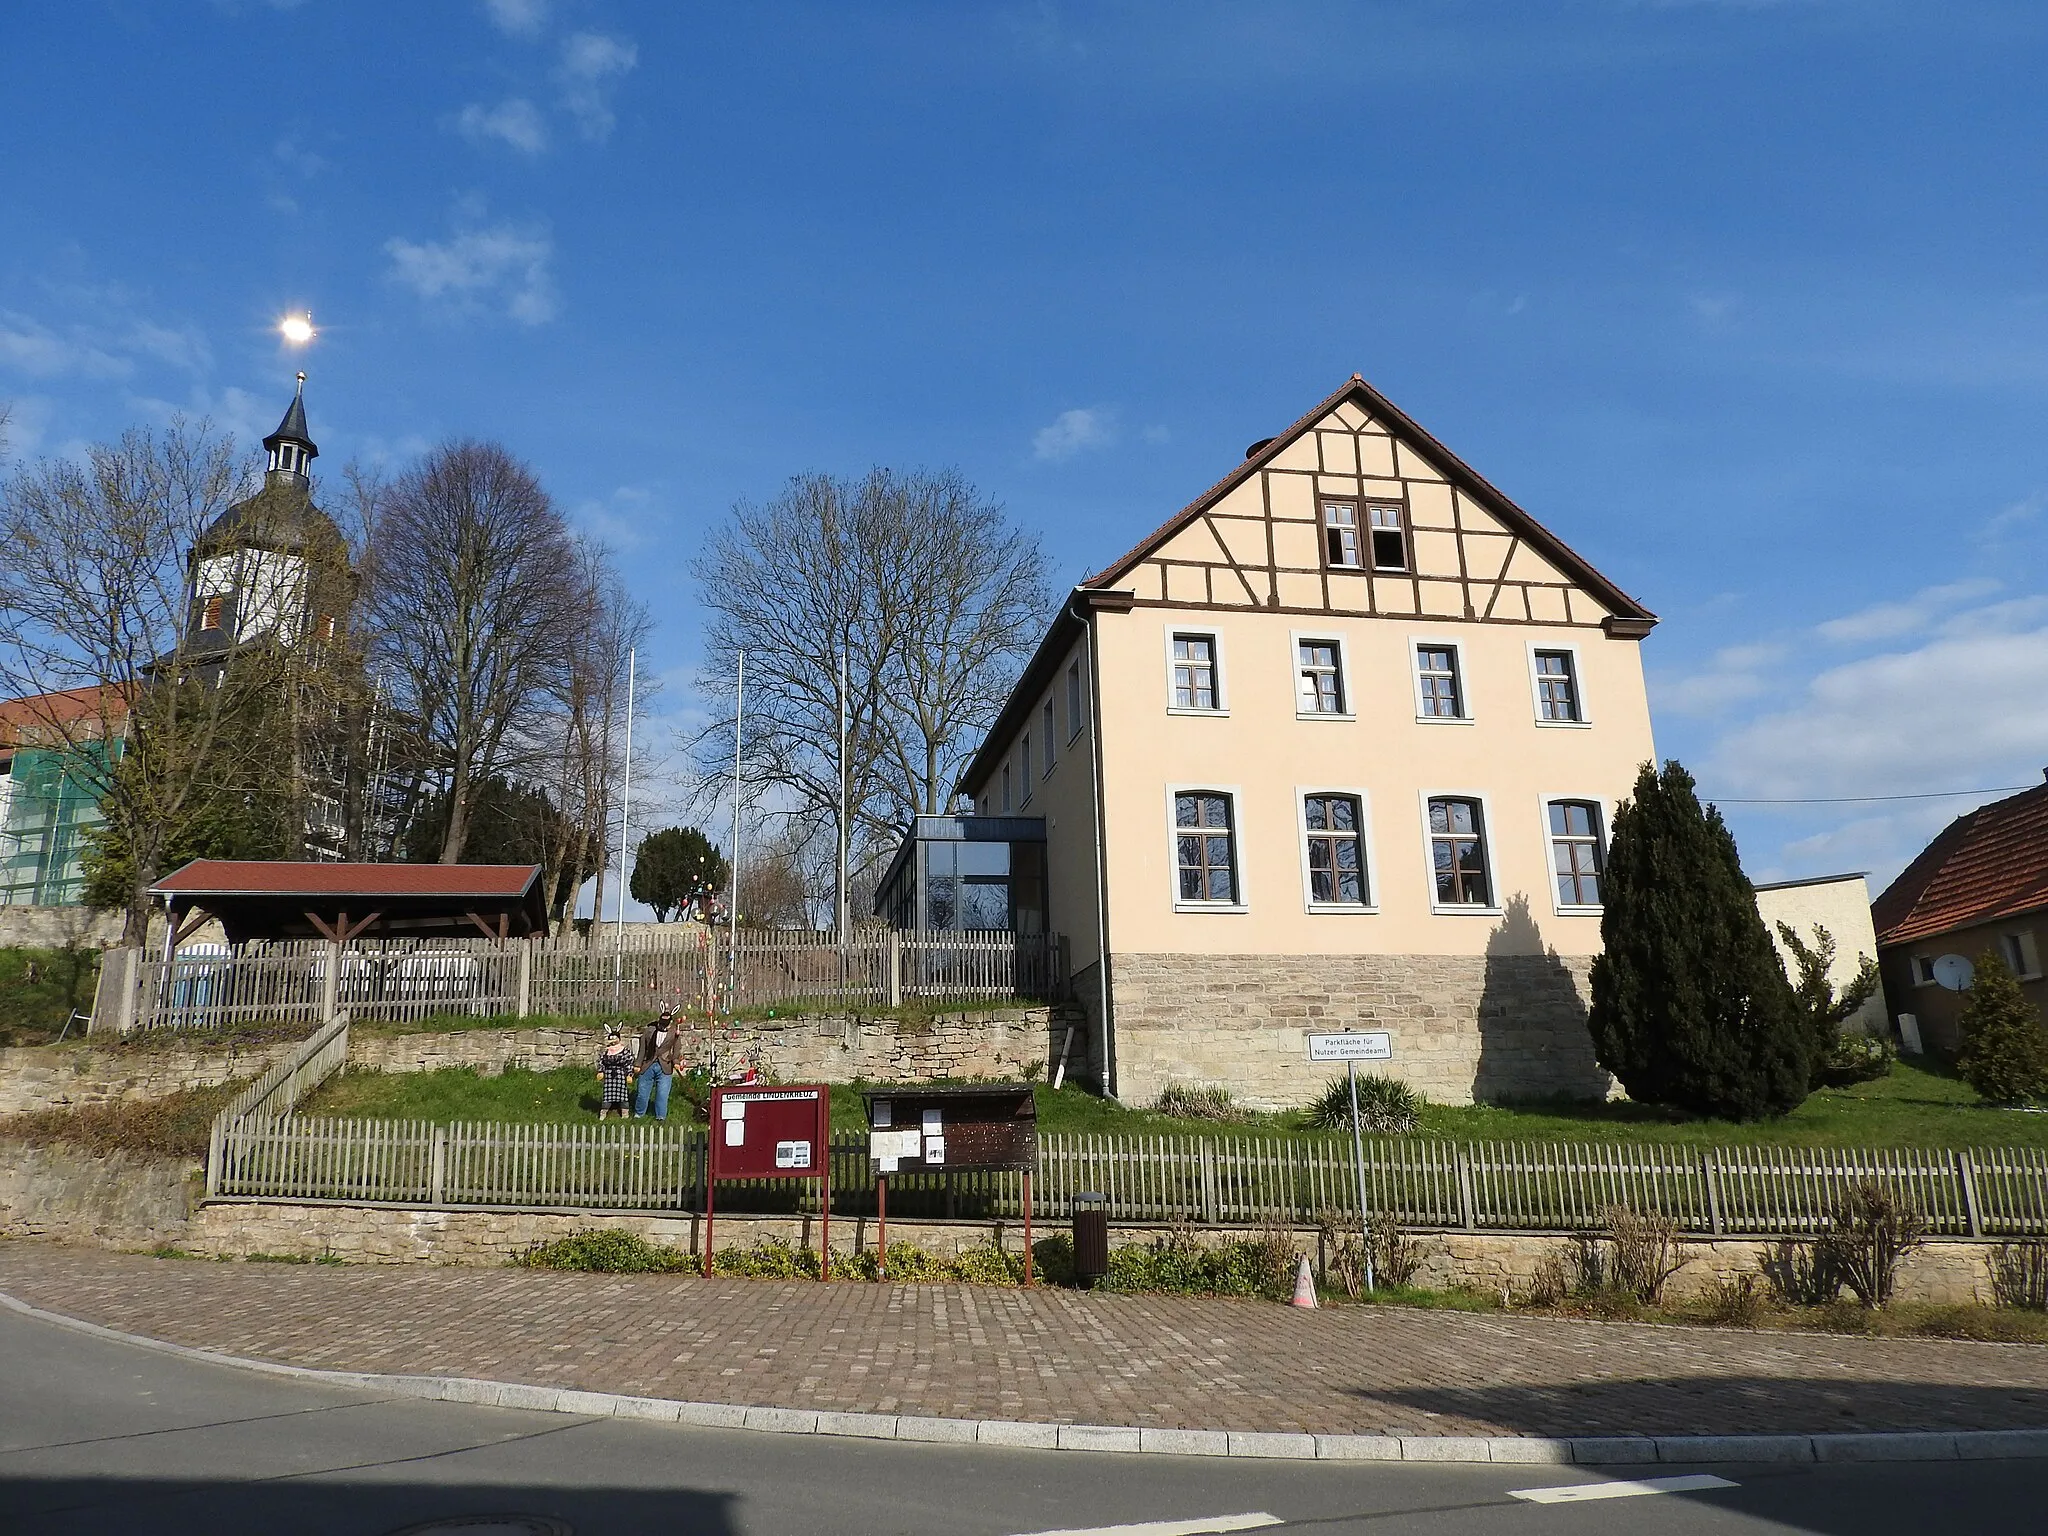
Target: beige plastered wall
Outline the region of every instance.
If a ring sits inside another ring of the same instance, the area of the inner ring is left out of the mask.
[[[1777,947],[1788,977],[1797,983],[1797,961],[1776,930],[1780,921],[1792,927],[1807,944],[1813,945],[1816,927],[1824,927],[1837,943],[1837,952],[1827,977],[1838,993],[1853,980],[1864,959],[1876,957],[1877,947],[1866,880],[1861,874],[1820,881],[1757,890],[1757,905]],[[1843,1026],[1848,1031],[1881,1036],[1889,1032],[1882,987]]]

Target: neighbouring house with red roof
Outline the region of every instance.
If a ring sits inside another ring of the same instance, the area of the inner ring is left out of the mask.
[[[1967,993],[1946,988],[1937,977],[1937,962],[1951,954],[1973,962],[1986,952],[1998,954],[2020,980],[2023,992],[2034,1006],[2048,1010],[2048,979],[2044,979],[2041,956],[2048,948],[2048,781],[2020,793],[1969,812],[1946,827],[1872,904],[1886,1002],[1893,1016],[1913,1015],[1923,1039],[1933,1049],[1952,1054],[1959,1044],[1958,1021]]]

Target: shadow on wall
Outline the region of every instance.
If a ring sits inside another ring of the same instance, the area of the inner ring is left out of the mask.
[[[1598,1100],[1607,1097],[1611,1080],[1597,1062],[1587,1024],[1587,1000],[1573,971],[1544,941],[1526,894],[1517,893],[1507,901],[1501,923],[1488,935],[1483,988],[1478,1013],[1480,1047],[1473,1087],[1475,1101],[1492,1102],[1558,1097]]]

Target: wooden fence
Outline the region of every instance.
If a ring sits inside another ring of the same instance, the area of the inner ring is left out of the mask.
[[[800,1005],[826,1010],[899,1005],[908,999],[1061,1001],[1066,989],[1065,943],[1058,935],[998,933],[922,934],[873,929],[848,936],[798,931],[741,930],[735,961],[730,935],[695,928],[659,944],[645,934],[614,950],[603,937],[496,941],[481,939],[366,941],[337,946],[318,941],[202,947],[132,956],[107,971],[124,979],[96,997],[94,1029],[200,1029],[257,1021],[318,1021],[345,1009],[358,1019],[402,1021],[448,1012],[518,1016],[657,1011],[663,1005],[704,1012]]]
[[[1819,1231],[1833,1202],[1860,1180],[1875,1179],[1913,1202],[1938,1235],[1993,1237],[2048,1234],[2048,1152],[2022,1148],[1948,1150],[1481,1143],[1386,1138],[1366,1143],[1368,1205],[1413,1227],[1499,1231],[1599,1229],[1610,1205],[1667,1214],[1696,1235],[1795,1236]],[[702,1130],[631,1124],[548,1125],[462,1124],[311,1118],[259,1111],[217,1127],[208,1193],[221,1197],[356,1200],[413,1204],[574,1209],[702,1210],[705,1143]],[[1356,1217],[1358,1184],[1347,1140],[1049,1134],[1040,1138],[1035,1214],[1062,1218],[1079,1192],[1104,1193],[1113,1222],[1240,1226],[1312,1224],[1326,1210]],[[1014,1219],[1023,1215],[1019,1174],[963,1172],[893,1175],[889,1207],[902,1216]],[[864,1139],[841,1137],[831,1147],[834,1212],[851,1216],[874,1212],[874,1181]],[[816,1201],[815,1186],[770,1183],[719,1188],[720,1209],[799,1210]]]

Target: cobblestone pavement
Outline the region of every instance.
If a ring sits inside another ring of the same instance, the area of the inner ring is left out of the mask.
[[[991,1289],[567,1274],[495,1269],[297,1266],[176,1260],[16,1241],[0,1243],[0,1290],[37,1307],[177,1343],[325,1369],[454,1375],[696,1401],[949,1417],[1159,1427],[1335,1433],[1595,1435],[2048,1427],[2048,1348],[1927,1340],[1872,1340],[1366,1308],[1292,1309],[1260,1302]]]

